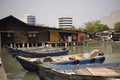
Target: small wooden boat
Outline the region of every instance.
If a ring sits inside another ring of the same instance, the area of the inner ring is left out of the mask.
[[[99,56],[88,58],[81,57],[83,56],[80,54],[75,54],[71,55],[60,56],[50,57],[42,58],[38,59],[40,58],[36,59],[37,60],[33,62],[37,62],[35,63],[39,62],[37,63],[42,62],[48,62],[59,65],[71,65],[84,64],[98,63],[103,63],[105,59],[105,57],[103,56]],[[80,59],[77,59],[73,57],[76,56],[80,57]]]
[[[39,71],[38,74],[40,79],[45,80],[110,80],[108,79],[115,78],[120,79],[120,69],[120,65],[116,67],[116,65],[113,69],[111,66],[107,67],[95,67],[94,65],[96,64],[92,64],[94,67],[88,67],[76,69],[77,68],[66,70],[64,70],[60,69],[62,70],[58,70],[51,68],[49,68],[45,66],[42,64],[38,65],[37,66]],[[68,69],[70,65],[68,66],[66,66],[64,67]],[[100,64],[103,66],[104,66],[104,64]],[[80,64],[79,66],[81,66]],[[119,72],[117,72],[118,70]]]
[[[29,70],[33,71],[36,70],[32,68],[36,67],[34,65],[29,62],[31,62],[35,64],[44,63],[49,63],[59,65],[81,65],[85,64],[98,63],[103,63],[105,59],[105,57],[100,55],[94,56],[96,57],[84,58],[82,54],[72,54],[74,55],[70,55],[58,56],[50,57],[36,58],[29,58],[31,57],[27,58],[29,57],[16,56],[16,58],[19,62],[25,69],[31,71]]]
[[[52,56],[56,56],[67,55],[68,53],[68,49],[64,48],[42,48],[42,50],[39,48],[35,49],[37,48],[29,50],[28,51],[24,50],[25,51],[18,49],[10,48],[9,46],[5,46],[5,49],[10,53],[14,54],[15,56],[15,54],[18,55],[26,57],[43,57]]]
[[[90,53],[78,54],[67,55],[61,56],[49,57],[37,59],[37,60],[33,62],[38,62],[36,61],[40,62],[38,61],[43,62],[48,62],[61,65],[71,65],[84,64],[99,63],[103,63],[105,59],[104,54],[99,52],[98,50],[92,50]]]
[[[36,58],[27,58],[19,56],[16,56],[16,58],[21,64],[24,68],[30,71],[35,71],[38,75],[41,80],[84,80],[82,79],[87,80],[106,80],[108,78],[117,78],[117,79],[119,78],[120,80],[120,62],[116,63],[110,63],[102,64],[98,63],[94,64],[90,64],[76,65],[61,65],[50,63],[45,62],[43,63],[41,62],[37,63],[33,61],[36,61]],[[117,66],[118,68],[118,69],[116,68]],[[114,70],[113,68],[114,66]]]

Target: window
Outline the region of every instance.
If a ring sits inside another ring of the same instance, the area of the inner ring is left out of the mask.
[[[32,37],[32,34],[30,33],[27,35],[30,37]]]
[[[10,32],[9,34],[8,32],[7,37],[9,37],[10,39],[11,36]]]
[[[36,33],[29,33],[28,36],[31,37],[36,37]]]
[[[37,34],[33,33],[33,37],[36,37],[36,35]]]

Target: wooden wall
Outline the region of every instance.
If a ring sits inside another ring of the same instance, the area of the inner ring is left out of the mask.
[[[49,41],[49,32],[45,30],[40,30],[37,36],[38,43],[39,42]]]
[[[68,42],[68,38],[71,39],[70,42],[75,41],[83,41],[85,37],[84,33],[81,32],[81,33],[78,32],[74,30],[75,31],[69,30],[60,29],[47,27],[37,26],[29,25],[12,16],[9,16],[5,18],[0,20],[0,29],[2,42],[5,43],[9,44],[12,43],[42,43],[46,42],[44,43],[49,42]]]
[[[78,40],[76,41],[81,42],[85,40],[85,33],[81,32],[79,32],[78,35]]]
[[[58,42],[59,40],[59,32],[51,31],[50,32],[50,42]]]

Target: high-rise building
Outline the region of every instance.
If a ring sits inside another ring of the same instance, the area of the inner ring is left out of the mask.
[[[59,28],[71,28],[73,25],[73,18],[66,16],[64,17],[60,17],[59,20]]]
[[[26,14],[23,19],[24,22],[31,25],[35,25],[36,21],[35,16],[30,14]]]
[[[100,23],[105,24],[110,28],[114,28],[114,24],[118,22],[120,22],[120,10],[116,10],[118,11],[113,11],[111,15],[110,16],[102,17],[100,19]]]

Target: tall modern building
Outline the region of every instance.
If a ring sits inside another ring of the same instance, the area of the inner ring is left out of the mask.
[[[104,17],[100,18],[100,23],[105,24],[110,28],[114,28],[114,24],[118,22],[120,22],[120,10],[116,10],[118,11],[113,11],[111,15],[109,16]]]
[[[66,16],[64,17],[60,17],[59,20],[59,28],[71,28],[73,25],[73,18]]]
[[[36,21],[35,16],[30,14],[26,14],[23,19],[24,22],[31,25],[35,25]]]

